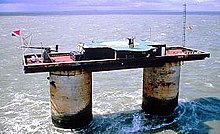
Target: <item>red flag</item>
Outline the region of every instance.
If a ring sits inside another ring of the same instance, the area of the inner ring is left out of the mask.
[[[21,30],[17,30],[12,32],[12,36],[20,36],[21,34]]]

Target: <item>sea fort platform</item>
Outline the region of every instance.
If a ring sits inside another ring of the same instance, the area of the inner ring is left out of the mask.
[[[45,51],[39,54],[33,53],[25,54],[23,55],[24,73],[32,73],[49,72],[50,92],[52,121],[56,127],[67,128],[71,129],[84,127],[90,123],[93,119],[92,108],[92,73],[94,72],[116,70],[124,69],[143,68],[143,85],[142,108],[146,113],[154,115],[165,116],[170,116],[178,105],[179,86],[181,62],[199,60],[203,60],[208,57],[210,57],[210,53],[200,50],[177,46],[168,46],[165,44],[143,40],[137,41],[132,37],[127,40],[115,41],[94,41],[87,45],[82,43],[78,44],[76,51],[62,52],[54,52],[49,48],[41,48]]]

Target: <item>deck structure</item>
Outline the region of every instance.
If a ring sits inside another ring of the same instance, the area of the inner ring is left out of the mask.
[[[210,57],[210,53],[203,51],[200,50],[183,47],[166,47],[166,54],[164,55],[160,55],[160,52],[158,55],[154,54],[153,56],[147,56],[146,54],[143,56],[135,57],[133,56],[129,57],[123,56],[125,57],[118,57],[113,54],[114,56],[106,58],[94,58],[82,60],[75,60],[71,59],[71,57],[70,52],[60,53],[61,52],[56,52],[49,54],[53,62],[49,63],[44,63],[42,58],[39,58],[37,62],[32,62],[31,60],[32,56],[42,57],[40,56],[43,54],[25,54],[23,58],[24,68],[24,72],[27,73],[49,72],[54,71],[65,71],[83,69],[93,72],[104,71],[116,70],[123,69],[142,68],[147,67],[158,67],[163,65],[166,63],[171,62],[190,61],[199,60],[203,60],[208,57]],[[94,52],[91,55],[95,53],[97,57],[102,55],[98,53],[99,49],[98,51],[94,49]],[[115,52],[116,51],[112,52],[117,54],[117,51]],[[156,46],[155,49],[159,49]],[[150,50],[153,51],[154,49]],[[102,49],[99,50],[102,51]]]
[[[90,123],[93,117],[92,112],[92,72],[138,68],[144,68],[143,75],[143,93],[142,108],[147,113],[155,115],[167,116],[173,113],[175,108],[178,106],[178,99],[181,62],[184,61],[203,60],[211,55],[209,53],[199,50],[192,49],[184,47],[168,47],[164,44],[153,43],[146,41],[134,42],[134,38],[129,38],[129,41],[117,41],[97,42],[93,42],[90,46],[86,46],[83,44],[78,45],[78,51],[64,53],[56,52],[50,53],[45,57],[50,57],[49,62],[45,60],[43,54],[27,54],[23,56],[24,70],[25,73],[49,72],[51,106],[52,121],[55,126],[63,128],[78,128],[83,127]]]

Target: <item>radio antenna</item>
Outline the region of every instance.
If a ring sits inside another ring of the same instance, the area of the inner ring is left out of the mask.
[[[183,15],[183,36],[182,39],[183,37],[182,44],[184,48],[186,44],[186,0],[185,1],[183,5],[183,10],[184,8]]]

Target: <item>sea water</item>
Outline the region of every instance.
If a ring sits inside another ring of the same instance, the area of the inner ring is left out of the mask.
[[[134,15],[130,14],[86,15],[23,15],[21,14],[17,15],[0,15],[0,101],[0,133],[43,133],[127,133],[197,133],[201,134],[212,133],[220,133],[220,56],[218,55],[220,51],[220,15],[216,14],[209,14],[191,15],[187,16],[187,26],[192,27],[186,29],[186,46],[189,47],[207,51],[211,53],[211,58],[201,61],[184,62],[181,69],[181,75],[179,101],[179,105],[172,116],[167,118],[158,117],[145,114],[141,107],[142,99],[143,69],[138,69],[122,70],[93,73],[93,79],[92,83],[93,93],[93,111],[94,119],[88,126],[82,129],[70,130],[61,129],[54,127],[51,121],[50,102],[49,83],[47,79],[49,73],[27,74],[23,74],[22,55],[24,50],[20,48],[20,37],[11,37],[11,32],[18,29],[22,30],[23,36],[33,34],[32,45],[43,46],[52,46],[59,45],[60,51],[63,52],[74,50],[79,42],[88,43],[99,40],[119,40],[133,36],[137,39],[148,40],[166,43],[168,45],[182,45],[182,16],[177,14],[160,14],[148,14]],[[26,52],[31,52],[34,50],[26,50]]]

